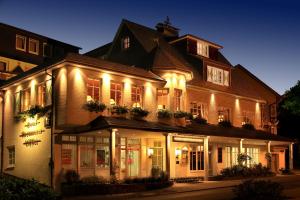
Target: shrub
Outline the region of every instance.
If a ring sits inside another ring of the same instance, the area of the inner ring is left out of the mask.
[[[230,121],[224,120],[225,121],[221,121],[217,124],[219,124],[219,126],[223,127],[228,128],[232,127],[232,125]]]
[[[286,168],[283,168],[279,169],[280,173],[284,175],[290,175],[295,174],[291,171],[289,170],[291,169]]]
[[[195,122],[199,124],[206,125],[207,124],[207,120],[199,116],[197,116],[194,120]]]
[[[270,171],[271,170],[267,167],[261,165],[263,164],[258,164],[251,167],[249,167],[238,165],[233,166],[228,168],[224,168],[221,172],[221,176],[224,178],[231,177],[239,177],[237,178],[246,177],[258,177],[263,176],[263,177],[267,176],[271,176],[275,174],[274,173]]]
[[[242,183],[234,188],[233,191],[236,197],[235,199],[238,200],[263,200],[268,199],[277,200],[281,200],[288,199],[282,194],[283,190],[283,186],[278,183],[269,181],[259,180],[247,180]]]
[[[141,108],[142,107],[135,107],[131,109],[130,112],[131,116],[136,118],[140,118],[138,117],[142,118],[148,116],[149,112],[149,111],[146,110]]]
[[[238,157],[237,160],[239,164],[240,165],[246,164],[244,163],[248,160],[249,160],[253,159],[248,155],[245,153],[241,153],[237,155],[239,156]]]
[[[158,109],[157,116],[157,117],[163,119],[163,118],[168,119],[170,119],[172,117],[172,113],[168,110],[164,109],[160,109],[159,111]]]
[[[106,109],[106,105],[97,101],[88,101],[88,102],[84,104],[83,108],[89,111],[90,112],[94,112],[99,113],[97,112],[102,112]]]
[[[65,179],[68,184],[75,183],[75,182],[79,182],[80,177],[78,173],[74,170],[67,170],[65,174]]]
[[[188,113],[183,111],[176,111],[174,114],[174,118],[181,118],[189,116],[188,115]]]
[[[19,179],[14,177],[4,176],[0,176],[0,199],[7,200],[23,199],[40,200],[40,199],[47,200],[53,200],[58,199],[58,196],[52,189],[41,184],[37,181],[33,180],[29,180]]]
[[[160,176],[160,174],[161,170],[157,167],[152,167],[151,172],[151,177],[155,177],[156,178]]]
[[[255,130],[255,128],[253,124],[247,123],[245,124],[244,125],[243,123],[242,128],[249,130]]]
[[[113,106],[112,111],[112,113],[119,114],[124,114],[128,113],[128,108],[126,106],[122,106],[118,105],[117,106]]]
[[[103,177],[101,176],[87,176],[89,177],[84,177],[80,180],[84,183],[93,184],[104,184],[110,182]]]

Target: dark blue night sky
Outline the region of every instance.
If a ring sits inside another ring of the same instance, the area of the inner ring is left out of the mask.
[[[181,29],[181,34],[190,33],[224,46],[223,52],[233,65],[240,63],[281,94],[295,84],[300,78],[300,5],[295,1],[264,0],[260,1],[220,1],[216,0],[204,1],[153,1],[133,1],[115,1],[111,0],[105,1],[96,0],[76,1],[51,0],[45,1],[28,1],[0,0],[0,21],[9,24],[69,43],[82,47],[83,53],[111,41],[120,23],[123,18],[151,27],[164,20],[168,14],[173,25]]]

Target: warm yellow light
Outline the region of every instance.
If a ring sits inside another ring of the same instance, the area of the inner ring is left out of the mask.
[[[110,75],[106,73],[105,72],[102,76],[104,84],[109,84],[110,82]]]
[[[81,70],[78,68],[76,68],[74,69],[75,73],[75,80],[77,81],[81,81],[82,79]]]
[[[175,149],[175,155],[177,159],[181,154],[181,150],[179,149]]]
[[[34,87],[36,84],[36,80],[34,78],[33,81],[32,79],[30,83],[31,87]]]
[[[153,148],[148,148],[147,153],[149,158],[151,158],[152,157],[154,152]]]
[[[216,103],[215,102],[215,96],[212,92],[210,100],[211,105],[212,104]]]

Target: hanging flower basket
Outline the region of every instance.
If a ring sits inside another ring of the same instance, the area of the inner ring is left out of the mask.
[[[149,113],[150,112],[146,110],[141,108],[142,107],[135,107],[130,110],[130,115],[132,119],[138,120],[142,120],[144,118],[148,116]]]
[[[106,108],[106,105],[100,102],[96,101],[89,101],[83,105],[83,108],[88,111],[91,112],[99,113],[101,116],[103,112]]]
[[[113,106],[111,110],[111,114],[113,117],[120,118],[126,118],[126,114],[128,113],[128,108],[125,106]]]

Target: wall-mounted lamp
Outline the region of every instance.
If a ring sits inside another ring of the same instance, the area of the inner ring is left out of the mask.
[[[153,148],[148,148],[147,153],[149,158],[152,158],[153,154]]]
[[[175,152],[176,159],[178,159],[179,158],[181,154],[181,150],[180,149],[176,149]]]

